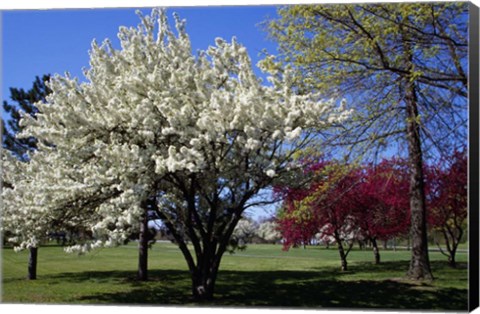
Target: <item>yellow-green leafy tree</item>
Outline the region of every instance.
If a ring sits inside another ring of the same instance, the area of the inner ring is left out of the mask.
[[[424,185],[423,163],[425,159],[442,155],[449,151],[459,142],[466,141],[467,127],[467,109],[468,3],[387,3],[380,4],[304,5],[281,7],[278,12],[279,17],[267,23],[269,33],[279,44],[283,62],[290,65],[297,71],[296,92],[301,94],[315,90],[332,97],[341,93],[355,109],[356,119],[341,132],[322,134],[325,140],[351,157],[376,157],[383,153],[403,155],[409,160],[410,184],[410,204],[412,216],[411,232],[413,247],[408,277],[418,280],[433,279],[428,254]],[[273,61],[269,66],[281,68]]]

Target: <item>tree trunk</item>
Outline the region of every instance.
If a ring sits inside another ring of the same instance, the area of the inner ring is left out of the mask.
[[[444,229],[443,232],[445,243],[448,253],[448,260],[450,267],[455,268],[456,266],[456,262],[455,258],[456,252],[461,235],[460,237],[456,239],[454,235],[451,232],[451,238],[449,238],[448,233],[448,231]]]
[[[200,301],[209,301],[213,299],[214,293],[214,289],[216,280],[221,257],[222,254],[218,255],[215,254],[214,250],[207,249],[203,252],[203,256],[200,256],[200,261],[197,266],[193,272],[192,277],[192,293],[195,300]]]
[[[412,255],[409,269],[407,275],[410,278],[416,280],[432,280],[433,278],[430,267],[428,252],[426,217],[426,211],[424,185],[423,160],[421,143],[419,113],[414,74],[413,51],[408,33],[402,30],[402,35],[405,59],[405,63],[408,68],[409,74],[404,77],[405,91],[404,97],[406,108],[406,136],[408,144],[408,161],[410,180],[409,194],[410,198],[411,220]]]
[[[148,218],[147,209],[145,209],[144,217],[142,219],[140,227],[139,238],[139,243],[138,268],[137,279],[141,281],[148,281],[148,243],[149,239],[148,234],[149,230],[148,229]]]
[[[359,240],[358,241],[359,249],[362,250],[366,249],[365,248],[365,241]]]
[[[337,244],[340,257],[341,261],[341,270],[343,271],[347,271],[347,261],[345,252],[341,241],[339,240],[337,240]]]
[[[449,256],[448,260],[450,267],[455,268],[456,268],[455,252],[450,252],[450,256]]]
[[[408,82],[405,97],[407,109],[407,134],[409,158],[408,158],[410,173],[410,186],[409,190],[410,196],[411,222],[412,254],[410,265],[407,276],[415,280],[432,280],[433,278],[430,267],[428,252],[426,217],[426,211],[424,187],[423,165],[419,123],[418,118],[417,98],[413,82]]]
[[[373,250],[375,262],[375,264],[380,264],[380,255],[376,239],[373,238],[371,241],[372,243]]]
[[[212,269],[199,269],[192,275],[192,293],[195,300],[200,301],[208,301],[213,299],[214,291],[214,287],[216,279],[217,271]]]
[[[33,280],[37,279],[37,266],[38,248],[36,247],[31,247],[29,250],[28,272],[28,278],[29,280]]]

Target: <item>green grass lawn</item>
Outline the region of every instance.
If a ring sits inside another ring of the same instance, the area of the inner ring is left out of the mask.
[[[435,278],[433,282],[416,283],[406,280],[404,276],[408,268],[410,251],[382,251],[382,265],[372,265],[373,256],[371,251],[353,250],[349,256],[349,270],[341,273],[338,252],[333,248],[310,247],[282,251],[280,245],[250,245],[247,249],[231,255],[226,253],[223,259],[217,281],[214,300],[207,305],[267,307],[299,307],[409,309],[467,310],[467,253],[458,253],[459,268],[455,269],[448,267],[445,257],[437,252],[431,252],[430,257]],[[136,282],[137,252],[135,244],[111,249],[103,249],[81,256],[66,254],[61,247],[43,247],[39,248],[38,279],[34,281],[26,280],[28,252],[15,253],[11,248],[2,249],[2,303],[62,303],[186,305],[195,305],[190,294],[190,279],[186,264],[179,250],[174,244],[158,243],[151,249],[149,258],[150,280],[146,282]]]

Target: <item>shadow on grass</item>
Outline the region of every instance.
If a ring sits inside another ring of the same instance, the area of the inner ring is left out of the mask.
[[[399,271],[399,270],[407,272],[410,263],[403,261],[387,261],[377,265],[371,262],[357,262],[354,265],[355,268],[358,268],[358,271],[367,271],[384,272]],[[433,272],[440,271],[447,269],[452,269],[446,261],[435,260],[430,262],[430,266]],[[458,262],[456,268],[457,269],[463,269],[467,268],[467,263],[463,262]]]
[[[417,284],[402,280],[355,280],[343,281],[343,277],[349,275],[332,268],[323,268],[318,271],[220,271],[217,281],[214,301],[202,304],[194,303],[190,294],[190,277],[188,271],[170,270],[150,270],[148,283],[135,281],[135,273],[126,271],[65,273],[52,278],[62,282],[68,281],[77,282],[87,281],[91,284],[98,282],[109,282],[123,287],[122,291],[97,293],[90,295],[79,296],[78,301],[92,303],[172,305],[199,305],[269,307],[346,308],[406,309],[467,310],[467,290],[463,289],[435,287],[428,283]],[[405,262],[386,262],[381,265],[374,265],[367,263],[353,264],[349,273],[365,272],[384,273],[402,270],[405,266]],[[445,263],[432,262],[432,269],[439,271],[445,268]]]
[[[380,281],[370,280],[345,281],[339,280],[344,274],[339,271],[332,270],[332,272],[319,273],[291,271],[253,272],[244,273],[236,272],[221,272],[222,277],[217,286],[217,293],[219,304],[228,305],[299,307],[348,308],[407,309],[467,310],[467,290],[451,288],[443,288],[433,287],[426,283],[418,284],[393,280],[384,280]]]

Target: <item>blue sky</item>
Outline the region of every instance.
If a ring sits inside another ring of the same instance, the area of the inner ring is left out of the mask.
[[[94,38],[100,43],[106,38],[110,38],[114,44],[118,42],[117,35],[119,26],[135,26],[140,23],[134,9],[93,9],[21,10],[2,11],[2,79],[2,100],[9,99],[9,87],[13,87],[29,89],[36,75],[70,72],[73,76],[83,79],[82,68],[88,66],[88,51]],[[262,49],[266,49],[271,53],[276,53],[276,45],[267,39],[267,35],[259,24],[268,18],[276,16],[276,6],[246,6],[228,7],[216,6],[190,7],[168,8],[169,18],[173,12],[177,12],[181,18],[187,20],[187,31],[191,39],[193,50],[204,49],[213,44],[216,36],[229,40],[235,35],[240,43],[247,47],[254,65],[259,60]],[[151,10],[144,8],[140,10],[147,15]]]

